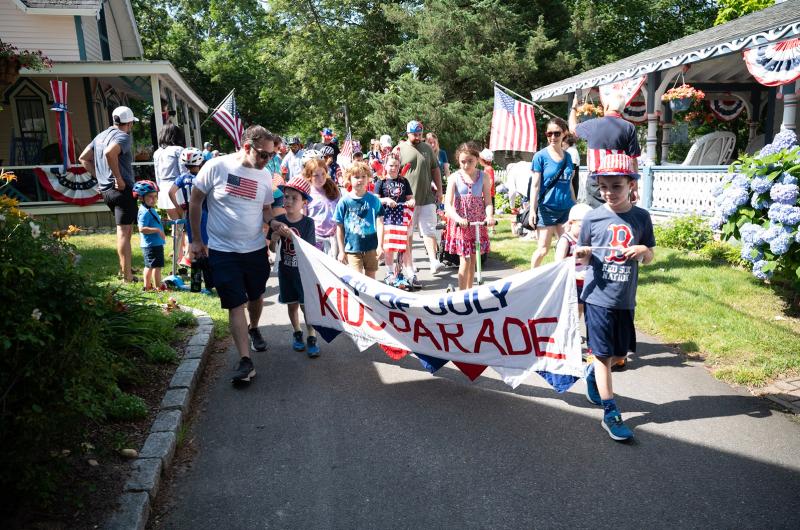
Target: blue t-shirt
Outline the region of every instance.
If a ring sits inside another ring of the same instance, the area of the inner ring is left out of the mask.
[[[633,157],[641,156],[641,151],[636,134],[635,126],[621,117],[611,116],[604,116],[599,118],[594,118],[578,124],[575,131],[578,137],[587,140],[587,165],[590,172],[596,171],[605,155],[615,153],[623,153]]]
[[[638,279],[638,260],[625,260],[619,251],[604,249],[594,249],[585,276],[581,300],[587,303],[611,309],[634,309]],[[651,248],[656,245],[650,214],[644,209],[634,206],[626,213],[615,213],[603,204],[585,215],[577,243],[582,246],[605,247],[628,247],[641,244]]]
[[[213,152],[214,151],[203,150],[202,155],[204,161],[207,161],[214,157]]]
[[[571,192],[571,182],[574,170],[570,155],[564,152],[562,161],[555,161],[551,156],[547,148],[537,151],[533,158],[531,170],[541,174],[539,205],[543,205],[554,210],[567,210],[574,205]],[[563,164],[567,165],[558,182],[549,189],[546,194],[542,195],[545,189],[551,186],[553,180],[558,174]]]
[[[440,148],[439,150],[438,157],[438,164],[442,175],[444,175],[444,165],[448,163],[448,159],[447,154],[445,150]]]
[[[175,183],[179,190],[180,196],[183,200],[182,204],[189,204],[195,174],[187,173],[176,178]],[[207,231],[208,211],[207,202],[204,200],[202,204],[201,221],[201,237],[204,244],[208,245],[208,235]],[[187,215],[187,222],[185,227],[190,244],[193,240],[190,223],[189,224]]]
[[[163,230],[159,214],[154,208],[147,208],[144,204],[140,204],[137,217],[137,220],[139,228],[147,227],[156,228]],[[157,233],[140,233],[140,247],[144,248],[151,247],[165,246],[165,240]]]
[[[127,186],[132,188],[134,184],[132,144],[132,139],[130,135],[112,126],[99,134],[92,140],[92,144],[95,167],[95,176],[98,182],[98,188],[103,191],[109,190],[114,187],[114,178],[104,153],[106,148],[115,144],[121,146],[118,160],[120,173]]]
[[[377,218],[384,215],[384,209],[377,196],[367,192],[363,197],[355,197],[350,193],[338,202],[334,215],[335,223],[344,225],[345,253],[360,253],[377,249],[378,244],[377,233]]]

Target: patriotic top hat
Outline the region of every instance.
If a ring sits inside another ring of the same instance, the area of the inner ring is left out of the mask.
[[[590,174],[594,178],[601,176],[627,176],[633,179],[639,179],[640,175],[634,171],[631,157],[625,154],[607,154],[602,160],[596,172]]]
[[[297,176],[293,178],[283,185],[279,186],[280,190],[285,192],[285,188],[290,188],[298,192],[302,195],[305,200],[310,201],[311,199],[310,193],[311,189],[310,184],[305,178]]]

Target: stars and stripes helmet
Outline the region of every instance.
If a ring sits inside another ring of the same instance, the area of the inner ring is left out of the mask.
[[[322,157],[329,156],[333,156],[334,154],[334,149],[330,146],[324,146],[320,149],[320,153]]]
[[[142,198],[149,193],[157,193],[159,190],[157,185],[153,181],[147,180],[142,180],[135,183],[133,187],[133,194],[134,198]]]
[[[202,153],[198,148],[190,147],[183,150],[180,155],[180,161],[183,165],[188,167],[193,166],[198,166],[202,165],[204,160]]]
[[[321,153],[317,150],[313,149],[305,150],[301,158],[301,164],[304,165],[310,160],[321,159],[323,158]]]

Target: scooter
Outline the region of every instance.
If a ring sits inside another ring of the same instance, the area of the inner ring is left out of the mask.
[[[180,242],[183,237],[183,226],[186,222],[185,218],[176,220],[169,220],[164,223],[168,225],[173,225],[172,235],[173,247],[172,265],[171,274],[163,279],[163,283],[173,290],[188,290],[188,288],[184,283],[183,279],[177,274],[178,257],[180,246]]]

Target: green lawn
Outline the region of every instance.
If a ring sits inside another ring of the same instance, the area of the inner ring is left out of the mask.
[[[117,279],[118,263],[116,252],[116,234],[99,234],[83,235],[79,234],[70,238],[68,242],[76,246],[81,257],[79,267],[98,282],[117,285],[140,292],[143,286],[140,273],[135,274],[141,281],[127,286]],[[220,338],[229,335],[227,310],[221,310],[218,297],[184,291],[167,291],[155,293],[148,293],[143,295],[160,303],[166,303],[171,296],[176,299],[179,305],[193,307],[204,311],[210,315],[214,322],[215,337]],[[134,234],[132,243],[133,257],[133,267],[141,272],[143,260],[138,238],[138,234]],[[169,266],[162,269],[163,277],[171,273],[171,241],[168,248],[165,248],[165,259]]]
[[[756,280],[748,271],[736,269],[726,264],[715,263],[705,258],[666,248],[657,248],[655,261],[641,269],[637,301],[636,321],[638,329],[657,337],[666,343],[679,345],[684,352],[700,356],[713,370],[716,377],[729,382],[751,386],[763,386],[776,377],[800,373],[800,321],[790,310],[779,289]],[[491,243],[492,254],[519,269],[527,269],[535,243],[521,240],[511,235],[508,218],[501,222]],[[553,261],[551,251],[546,261]]]

